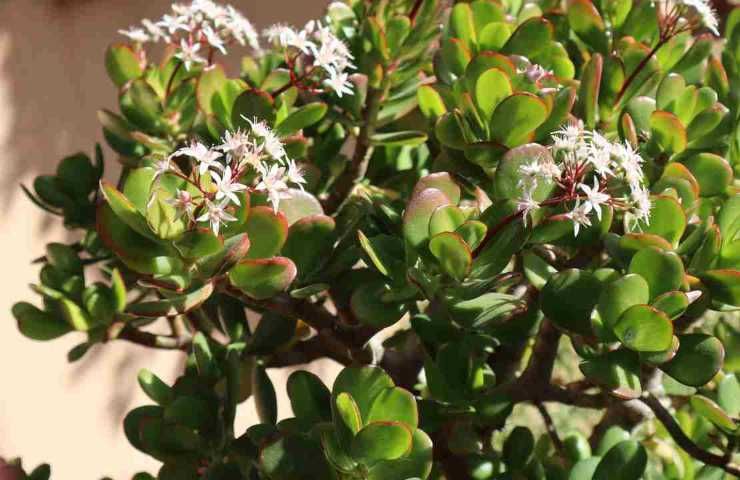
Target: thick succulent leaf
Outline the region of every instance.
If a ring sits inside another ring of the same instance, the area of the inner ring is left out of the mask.
[[[612,329],[626,310],[635,305],[648,303],[649,299],[649,287],[646,281],[640,275],[634,274],[629,274],[606,285],[601,293],[597,307],[600,316],[606,327]]]
[[[632,440],[626,440],[615,445],[604,455],[594,473],[593,480],[638,480],[642,478],[647,466],[647,453],[645,449],[639,442]]]
[[[115,44],[108,47],[105,56],[105,65],[108,75],[115,84],[120,87],[130,81],[140,77],[143,73],[141,60],[131,47],[121,44]]]
[[[629,266],[629,273],[636,273],[643,277],[647,282],[649,286],[651,299],[670,291],[679,290],[683,283],[685,274],[682,260],[674,253],[661,250],[655,247],[647,247],[639,251],[633,256]]]
[[[333,218],[323,215],[317,215],[302,218],[289,227],[288,238],[282,250],[282,255],[292,260],[298,269],[299,278],[304,279],[318,268],[326,260],[332,249],[335,239],[335,222]]]
[[[728,415],[736,418],[740,413],[740,383],[735,373],[726,375],[720,382],[717,391],[717,402]]]
[[[727,433],[734,433],[737,429],[737,424],[719,405],[712,400],[702,395],[695,395],[690,398],[690,403],[693,409],[700,415],[708,420]]]
[[[381,368],[372,366],[366,366],[364,367],[349,367],[342,370],[335,380],[332,390],[332,395],[336,399],[339,394],[344,392],[350,394],[356,403],[361,416],[361,424],[365,423],[369,417],[370,411],[373,403],[378,396],[387,389],[395,386],[392,380]]]
[[[598,102],[603,70],[603,56],[595,53],[584,67],[578,93],[578,111],[582,116],[586,125],[590,128],[594,128],[598,119]],[[590,3],[588,0],[581,1]]]
[[[413,442],[412,431],[402,423],[396,422],[372,422],[360,430],[352,441],[351,451],[353,457],[366,465],[370,466],[382,460],[393,460],[404,456],[410,452]]]
[[[274,256],[280,253],[288,237],[288,222],[286,216],[281,212],[276,213],[269,207],[263,206],[259,206],[251,209],[249,216],[245,225],[246,232],[249,237],[251,245],[247,254],[247,258],[252,259],[261,259]]]
[[[372,404],[365,423],[391,421],[399,422],[405,425],[413,432],[418,426],[418,413],[416,401],[413,395],[408,391],[398,387],[391,387],[381,391],[375,398]]]
[[[700,187],[700,192],[702,196],[712,196],[722,194],[733,180],[733,172],[731,167],[723,157],[712,153],[702,152],[693,155],[681,161],[691,172],[698,182]]]
[[[517,199],[521,198],[523,190],[520,180],[521,176],[520,168],[524,165],[534,162],[552,160],[552,156],[547,148],[535,143],[531,143],[513,148],[507,151],[499,163],[493,178],[495,196],[499,199]],[[554,182],[549,179],[538,179],[537,186],[532,194],[533,199],[540,202],[549,197],[555,187]]]
[[[266,299],[286,290],[297,276],[297,267],[289,258],[281,257],[273,257],[265,259],[246,259],[242,261],[229,271],[228,275],[231,283],[236,287],[255,299]]]
[[[462,281],[470,272],[472,265],[472,253],[469,247],[462,238],[458,234],[451,232],[442,232],[431,238],[429,242],[429,249],[438,261],[443,271],[458,281]]]
[[[407,455],[402,458],[390,461],[382,461],[378,462],[369,469],[367,480],[407,480],[411,478],[427,478],[431,472],[433,463],[433,445],[431,440],[428,435],[418,428],[412,435],[412,445],[411,450]]]
[[[276,130],[276,134],[283,137],[292,135],[305,128],[315,124],[321,120],[326,114],[328,107],[326,103],[320,102],[314,102],[302,106],[295,110],[290,115],[277,125]]]
[[[606,53],[608,40],[606,35],[604,22],[594,4],[589,0],[569,0],[567,10],[568,23],[583,41],[596,50]]]
[[[582,335],[591,335],[591,314],[599,298],[602,286],[600,281],[589,271],[574,269],[569,269],[557,273],[552,276],[542,290],[541,307],[544,314],[559,327],[565,330]]]
[[[515,93],[500,102],[494,111],[490,123],[491,131],[495,140],[509,147],[514,147],[525,143],[533,137],[535,129],[541,125],[547,118],[549,112],[544,102],[534,95],[527,93]]]
[[[350,300],[350,306],[352,311],[363,324],[377,327],[378,328],[385,328],[398,322],[405,313],[407,309],[405,305],[401,303],[391,302],[388,303],[380,301],[382,295],[388,291],[388,288],[383,281],[373,281],[359,286],[352,294]]]
[[[670,348],[673,336],[673,326],[667,315],[661,311],[648,305],[634,305],[625,311],[614,326],[613,331],[625,347],[640,352],[661,352]]]
[[[300,435],[286,435],[265,445],[259,453],[259,469],[271,478],[278,480],[313,480],[321,478],[333,479],[333,471],[326,460],[319,441]]]
[[[135,316],[156,318],[159,317],[171,317],[186,313],[200,306],[211,296],[214,287],[212,281],[187,293],[155,301],[130,304],[127,308],[127,312]]]
[[[412,247],[417,248],[421,247],[429,240],[429,223],[433,213],[439,207],[443,205],[449,205],[451,201],[443,191],[436,188],[426,188],[413,196],[409,202],[403,217],[403,230],[406,240]]]
[[[610,352],[602,356],[589,359],[579,365],[582,372],[586,377],[619,398],[626,399],[638,398],[642,392],[640,380],[640,368],[639,359],[635,353],[623,349]]]
[[[508,76],[500,68],[492,68],[482,73],[479,77],[475,86],[475,96],[476,102],[482,113],[485,118],[491,118],[496,106],[503,100],[512,94],[513,90]]]
[[[16,320],[20,332],[25,336],[33,340],[45,341],[57,338],[73,330],[70,325],[61,319],[49,314],[26,302],[19,302],[12,306],[12,313]]]
[[[652,140],[655,141],[659,148],[670,155],[682,152],[687,147],[687,137],[686,128],[676,116],[670,112],[660,111],[654,111],[650,118],[650,126],[652,134]]]
[[[659,367],[674,379],[685,385],[697,387],[703,386],[713,378],[723,365],[725,350],[719,339],[709,335],[697,333],[679,335],[680,345],[675,357],[669,362]]]
[[[703,284],[707,286],[714,300],[733,306],[740,306],[740,270],[723,269],[721,270],[712,270],[701,273],[699,276]]]
[[[331,421],[331,394],[328,389],[316,375],[307,371],[300,370],[293,373],[289,376],[286,387],[294,415],[299,419],[304,420],[309,425],[325,421]]]

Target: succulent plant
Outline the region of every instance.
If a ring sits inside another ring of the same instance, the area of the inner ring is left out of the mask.
[[[184,373],[170,386],[146,369],[137,380],[153,403],[130,411],[123,424],[134,448],[162,462],[158,479],[596,479],[720,479],[740,475],[736,450],[740,434],[740,323],[740,193],[735,175],[740,172],[740,9],[720,19],[705,1],[586,0],[536,1],[351,0],[329,4],[326,17],[298,29],[276,24],[261,35],[233,8],[199,0],[122,33],[131,41],[108,47],[104,64],[119,93],[119,112],[99,111],[105,141],[123,168],[116,182],[103,181],[103,149],[98,145],[93,162],[83,153],[63,159],[55,175],[38,176],[28,196],[81,238],[73,244],[49,243],[35,290],[43,304],[17,303],[12,310],[22,334],[44,342],[75,331],[85,339],[69,353],[69,361],[78,361],[92,345],[118,340],[189,353]],[[327,357],[345,366],[331,388],[308,371],[296,370],[286,381],[293,417],[279,419],[270,369],[303,364]],[[260,422],[239,433],[233,429],[236,409],[253,396]],[[217,60],[237,43],[250,48],[235,78]],[[572,408],[596,411],[602,417],[580,423]],[[154,42],[167,44],[160,59],[145,47]],[[521,412],[531,404],[545,423]],[[48,478],[47,470],[26,478]]]

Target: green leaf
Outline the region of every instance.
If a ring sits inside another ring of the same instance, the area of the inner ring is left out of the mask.
[[[491,118],[490,127],[495,140],[511,148],[527,142],[533,137],[534,130],[544,122],[549,114],[544,102],[534,95],[522,92],[514,94],[501,101],[496,108]]]
[[[287,392],[290,400],[294,415],[298,418],[305,421],[307,425],[311,425],[324,421],[331,421],[331,394],[327,388],[316,375],[306,371],[296,371],[289,376],[287,383]]]
[[[469,4],[465,3],[459,3],[453,7],[450,16],[450,22],[451,34],[455,37],[459,38],[466,46],[471,51],[477,43],[476,32],[473,14]]]
[[[603,59],[602,55],[598,53],[593,55],[583,69],[578,95],[578,109],[582,116],[586,125],[590,128],[594,128],[598,119],[598,102],[603,69]],[[583,3],[589,0],[582,0]]]
[[[608,451],[601,460],[593,476],[593,480],[640,480],[647,466],[647,453],[644,447],[640,443],[633,440],[626,440],[617,444]]]
[[[420,110],[427,119],[435,121],[444,114],[447,110],[443,100],[439,93],[432,86],[424,85],[417,90],[417,99]]]
[[[438,259],[443,270],[449,275],[458,281],[462,281],[469,273],[472,265],[472,254],[470,249],[461,237],[455,233],[451,232],[443,232],[431,238],[429,245],[430,252]]]
[[[359,409],[351,394],[344,392],[342,392],[337,395],[334,401],[335,408],[338,420],[341,420],[341,424],[345,426],[353,436],[362,428],[363,423]]]
[[[197,308],[201,305],[210,297],[213,292],[214,287],[212,281],[185,294],[174,296],[160,300],[129,304],[127,312],[136,316],[153,318],[164,317],[171,317],[186,313]]]
[[[600,316],[606,327],[612,330],[624,312],[634,305],[644,304],[649,301],[649,287],[646,281],[640,275],[634,274],[629,274],[606,285],[603,290],[600,296],[597,307]]]
[[[184,259],[194,260],[216,254],[222,250],[224,246],[223,240],[217,236],[209,229],[201,228],[185,232],[181,238],[173,242],[175,247]]]
[[[433,463],[433,447],[432,442],[428,435],[418,428],[412,435],[412,444],[411,451],[405,456],[399,459],[388,461],[382,461],[375,463],[369,470],[367,480],[407,480],[413,478],[423,479],[428,477],[431,472]]]
[[[682,237],[687,225],[687,219],[681,204],[674,197],[667,195],[658,195],[651,198],[652,203],[650,213],[650,218],[649,223],[640,222],[638,229],[645,233],[658,235],[664,238],[674,246],[678,246],[679,241]]]
[[[670,348],[673,336],[673,326],[669,318],[662,312],[648,305],[634,305],[626,310],[620,317],[613,329],[615,334],[626,347],[639,352],[661,352]]]
[[[361,422],[364,422],[368,418],[371,407],[376,397],[387,388],[395,386],[392,380],[381,368],[372,366],[366,366],[364,367],[348,367],[342,370],[335,381],[333,386],[332,393],[335,398],[342,392],[349,393],[357,404],[361,417]]]
[[[275,132],[278,136],[284,137],[292,135],[305,128],[315,124],[323,118],[328,110],[327,104],[322,102],[313,102],[300,107],[277,125]]]
[[[406,390],[398,387],[391,387],[383,390],[376,396],[371,406],[365,423],[393,421],[402,423],[412,431],[416,429],[418,425],[418,413],[416,401],[413,395]]]
[[[737,430],[737,426],[735,422],[719,405],[707,397],[700,395],[695,395],[690,398],[690,403],[692,407],[697,413],[711,422],[722,430],[728,433],[732,433]]]
[[[594,49],[603,53],[607,53],[608,41],[606,34],[604,22],[599,12],[590,0],[569,0],[567,6],[567,16],[569,25],[578,35],[585,42]]]
[[[601,457],[593,457],[589,458],[583,459],[575,463],[570,472],[567,480],[592,480],[594,473],[598,467],[599,462],[601,461]]]
[[[270,311],[263,313],[257,326],[253,333],[247,340],[246,351],[258,355],[266,355],[274,353],[274,351],[288,342],[295,336],[297,321],[294,317],[286,317]]]
[[[157,240],[153,234],[145,218],[127,198],[111,184],[106,181],[101,181],[101,189],[108,204],[117,217],[132,229],[141,235],[152,240]]]
[[[735,306],[740,305],[740,271],[732,269],[721,269],[702,272],[699,276],[703,284],[707,286],[714,300],[730,305]]]
[[[522,261],[524,273],[527,279],[533,286],[539,290],[541,290],[553,274],[557,273],[557,269],[553,267],[538,255],[530,251],[525,251],[522,255]]]
[[[230,282],[237,288],[243,291],[248,295],[258,300],[270,298],[281,292],[286,291],[297,275],[296,265],[289,258],[281,257],[274,257],[263,259],[244,259],[228,272]]]
[[[664,151],[669,155],[681,152],[686,149],[687,143],[687,137],[686,128],[676,116],[670,112],[660,111],[654,111],[650,117],[650,125],[652,140],[655,141],[659,148]]]
[[[141,369],[138,375],[138,381],[140,386],[147,396],[157,403],[164,406],[173,400],[174,396],[172,388],[165,383],[153,373],[147,369]]]
[[[113,44],[106,50],[105,59],[105,67],[108,74],[112,81],[119,87],[123,86],[129,81],[141,77],[143,71],[140,58],[131,47],[121,44]]]
[[[726,411],[729,416],[737,418],[740,413],[740,384],[735,373],[726,375],[719,383],[717,393],[718,403],[724,411]]]
[[[475,96],[476,102],[482,113],[485,118],[491,118],[496,106],[503,100],[511,95],[513,91],[509,78],[500,68],[491,68],[480,75],[475,85]]]
[[[72,330],[69,324],[49,314],[26,302],[20,302],[13,305],[12,309],[12,313],[16,320],[20,331],[23,335],[33,340],[44,341],[55,339],[71,331]]]
[[[369,466],[381,460],[393,460],[402,457],[410,452],[412,445],[412,432],[404,424],[397,422],[372,422],[359,431],[352,442],[351,451],[354,458]]]
[[[305,480],[328,479],[334,478],[334,473],[325,458],[324,454],[318,441],[301,435],[288,435],[279,438],[265,445],[261,450],[259,456],[259,470],[272,479],[279,480]]]
[[[379,133],[374,134],[370,139],[372,145],[389,147],[410,146],[417,146],[422,144],[427,141],[427,136],[424,132],[418,131],[393,131],[395,132]]]
[[[441,56],[444,62],[446,68],[448,68],[450,72],[459,77],[463,75],[467,66],[471,59],[471,54],[464,41],[457,38],[443,38],[441,42]]]
[[[655,308],[663,312],[672,320],[673,320],[681,316],[685,312],[689,305],[689,300],[687,296],[684,292],[676,291],[668,292],[655,298],[651,304]]]
[[[456,149],[463,149],[466,145],[465,136],[462,129],[462,118],[457,110],[452,112],[448,112],[439,117],[435,125],[435,135],[438,141],[444,145]]]
[[[261,366],[256,366],[253,370],[253,375],[252,382],[255,401],[255,406],[261,423],[276,424],[277,420],[277,402],[275,390],[271,380],[267,374],[265,368]]]
[[[234,127],[250,130],[249,121],[265,121],[269,126],[274,123],[276,114],[274,107],[274,100],[269,94],[263,91],[253,89],[245,91],[238,96],[234,102],[231,119]]]
[[[733,179],[733,170],[726,160],[722,157],[713,153],[703,152],[692,155],[681,162],[688,168],[699,183],[701,196],[705,197],[723,194]]]
[[[429,238],[429,223],[434,212],[437,208],[443,205],[447,205],[451,203],[450,199],[442,191],[435,188],[427,188],[412,196],[405,211],[403,219],[403,230],[406,241],[414,248],[419,248],[423,246]]]
[[[485,224],[479,221],[473,220],[468,220],[458,227],[455,231],[465,242],[471,250],[475,250],[480,244],[485,237],[487,230],[487,228]]]
[[[282,255],[291,259],[298,269],[298,275],[300,279],[304,279],[319,268],[326,260],[330,256],[335,239],[335,222],[333,218],[323,215],[315,215],[302,218],[290,226],[288,233],[288,238],[282,250]]]
[[[627,350],[621,349],[609,352],[604,355],[583,361],[579,366],[583,374],[590,380],[610,392],[615,396],[622,399],[631,399],[638,398],[642,392],[640,381],[640,368],[639,359],[636,354]]]
[[[533,453],[535,443],[533,434],[527,427],[521,426],[517,426],[511,432],[505,441],[503,447],[503,459],[509,469],[515,470],[523,468],[529,461]]]
[[[683,283],[685,274],[682,260],[675,253],[663,251],[656,247],[647,247],[637,252],[632,259],[629,266],[629,273],[636,273],[643,277],[648,283],[650,292],[650,298],[653,299],[662,294],[670,291],[679,290]]]
[[[323,215],[324,212],[318,199],[312,194],[306,191],[298,189],[288,189],[287,193],[290,197],[281,199],[278,207],[280,212],[285,215],[288,225],[292,225],[299,220],[305,217],[316,215]]]
[[[389,290],[384,281],[372,281],[361,285],[352,293],[350,300],[350,306],[352,311],[363,324],[383,328],[387,327],[398,322],[407,310],[404,304],[395,302],[387,303],[378,300]]]
[[[412,192],[411,197],[415,197],[427,188],[434,188],[443,192],[453,205],[458,205],[461,197],[461,187],[448,172],[438,172],[436,173],[428,174],[418,180]]]
[[[706,334],[696,333],[679,335],[679,348],[674,358],[669,362],[660,366],[662,370],[675,379],[685,385],[697,387],[703,386],[713,378],[722,366],[725,354],[724,348],[720,340],[715,337]]]
[[[551,23],[543,17],[535,17],[525,21],[516,29],[502,49],[502,53],[509,54],[518,54],[530,57],[534,57],[541,51],[545,49],[552,39],[554,29]]]
[[[601,283],[591,272],[577,269],[569,269],[557,273],[552,276],[542,290],[541,307],[544,314],[559,327],[571,332],[583,335],[591,335],[591,314],[598,300],[601,289]]]
[[[262,259],[275,256],[280,253],[287,239],[288,233],[288,222],[286,216],[281,212],[275,213],[270,207],[264,206],[259,206],[251,209],[245,227],[251,245],[247,254],[247,259]]]

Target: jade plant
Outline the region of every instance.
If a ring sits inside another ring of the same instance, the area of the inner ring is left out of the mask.
[[[37,303],[18,302],[12,309],[21,334],[40,342],[71,334],[80,339],[67,358],[79,362],[90,348],[118,341],[187,354],[184,372],[171,386],[146,369],[137,381],[151,401],[128,412],[122,426],[132,447],[162,463],[158,472],[136,474],[135,479],[405,480],[418,479],[709,480],[740,476],[740,181],[740,9],[719,17],[706,0],[473,0],[349,0],[328,5],[326,16],[298,27],[279,24],[258,32],[236,8],[197,0],[126,30],[105,52],[104,64],[118,95],[118,109],[97,112],[107,146],[64,158],[54,174],[39,176],[25,192],[40,208],[60,218],[76,242],[48,244],[34,290]],[[270,369],[302,365],[327,358],[345,367],[333,383],[298,368],[286,380],[293,416],[279,419]],[[259,422],[242,432],[234,428],[235,412],[253,397]],[[48,479],[47,465],[25,474],[17,461],[2,467],[19,479]],[[220,64],[225,55],[242,55],[238,74]],[[104,173],[104,155],[114,161],[113,173]]]

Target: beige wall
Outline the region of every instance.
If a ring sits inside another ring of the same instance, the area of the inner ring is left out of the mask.
[[[177,375],[180,359],[173,353],[152,351],[118,343],[98,348],[73,366],[66,363],[66,352],[82,339],[72,334],[51,343],[36,343],[19,335],[9,311],[15,300],[36,300],[26,286],[37,279],[37,270],[29,261],[43,252],[45,242],[67,238],[58,221],[32,206],[19,190],[19,181],[29,185],[35,175],[52,171],[60,157],[81,150],[91,152],[94,142],[102,140],[94,112],[101,107],[115,108],[115,90],[105,76],[102,60],[105,44],[121,39],[114,32],[145,17],[158,17],[170,3],[163,0],[0,0],[0,209],[0,371],[0,456],[22,455],[30,466],[45,461],[52,463],[54,480],[94,480],[106,475],[121,480],[144,468],[154,472],[156,464],[129,446],[122,433],[121,420],[128,408],[146,402],[135,382],[136,371],[145,366],[170,381]],[[260,27],[279,20],[298,24],[321,13],[325,0],[231,0]],[[252,421],[250,402],[241,407],[239,423],[243,427]],[[325,364],[311,366],[330,380],[335,370]],[[279,389],[284,391],[284,372],[273,372]],[[283,393],[280,409],[281,417],[288,413]]]

